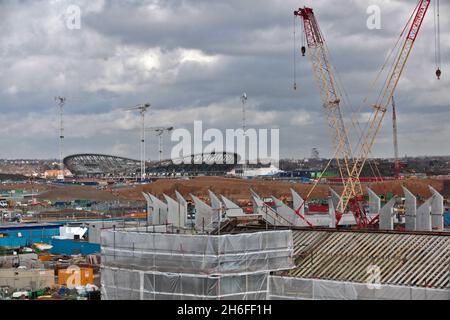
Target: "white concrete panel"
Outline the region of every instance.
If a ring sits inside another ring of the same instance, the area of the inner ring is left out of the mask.
[[[372,190],[369,188],[367,188],[369,197],[369,201],[368,206],[369,204],[369,214],[372,216],[380,213],[381,205],[381,200],[379,196]]]
[[[156,225],[166,224],[167,222],[167,215],[168,209],[166,204],[153,195],[149,193],[150,199],[151,197],[152,205],[151,224]]]
[[[331,228],[335,228],[336,226],[336,214],[332,198],[331,196],[329,197],[328,198],[329,211],[330,223],[329,225]]]
[[[394,226],[394,217],[395,213],[394,210],[394,206],[396,202],[396,198],[394,196],[388,203],[381,208],[379,216],[379,229],[382,230],[393,230]]]
[[[278,226],[284,225],[287,226],[288,224],[284,219],[280,219],[280,218],[275,210],[265,204],[261,198],[258,195],[254,194],[252,196],[253,199],[254,211],[255,214],[261,215],[266,222],[271,225]]]
[[[152,213],[153,207],[151,198],[148,193],[142,192],[143,195],[146,201],[147,205],[147,223],[150,224],[151,224],[152,220]]]
[[[305,207],[303,203],[304,201],[300,195],[294,190],[291,187],[291,191],[293,202],[293,208],[294,210],[298,210],[301,206],[301,208],[299,212],[302,216],[305,216]]]
[[[333,200],[333,196],[329,196],[328,199],[329,210],[328,213],[329,221],[329,225],[331,228],[335,228],[336,226],[337,221],[336,216],[336,211],[334,205],[336,199]],[[343,214],[338,224],[339,226],[350,225],[355,225],[356,223],[355,219],[352,213],[346,213],[344,214]]]
[[[244,215],[243,209],[241,208],[236,204],[227,198],[222,195],[221,197],[225,207],[225,216],[228,217],[233,217],[240,216]]]
[[[195,212],[195,226],[196,230],[202,231],[204,230],[208,230],[209,228],[212,223],[213,211],[212,207],[211,207],[195,196],[191,194],[191,198],[193,199],[195,206],[196,211]]]
[[[340,201],[340,196],[334,189],[330,188],[329,189],[331,195],[331,199],[333,203],[333,207],[334,207],[336,211],[336,207],[337,208]]]
[[[219,198],[210,190],[208,190],[209,195],[211,203],[211,207],[214,209],[220,209],[222,208],[222,204]]]
[[[176,201],[170,197],[164,194],[168,209],[167,222],[167,223],[172,225],[175,227],[180,228],[185,226],[185,218],[182,213],[180,209],[180,204]]]
[[[222,203],[218,197],[210,190],[208,190],[209,195],[211,203],[211,207],[212,207],[214,211],[213,220],[216,221],[221,221],[222,219],[223,207]]]
[[[431,222],[432,230],[438,231],[442,231],[444,228],[444,220],[443,216],[444,212],[444,197],[436,190],[433,187],[429,186],[430,191],[432,192],[431,203]]]
[[[180,213],[185,220],[184,223],[185,226],[189,225],[188,224],[188,204],[187,202],[181,194],[177,191],[175,191],[177,201],[179,205],[179,209]]]
[[[260,209],[264,203],[263,202],[259,195],[255,193],[252,189],[250,189],[253,206],[253,213],[255,214],[259,214]]]
[[[277,214],[287,221],[290,224],[294,226],[303,227],[308,226],[308,224],[299,216],[298,216],[294,210],[285,204],[280,200],[273,196],[272,197],[276,207]]]
[[[432,198],[430,198],[417,209],[417,231],[430,231],[432,230],[431,225],[431,204]]]
[[[417,200],[416,198],[407,188],[403,187],[404,194],[405,198],[405,229],[408,231],[415,231],[417,228]]]

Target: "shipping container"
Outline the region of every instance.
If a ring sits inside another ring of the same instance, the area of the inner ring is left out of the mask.
[[[78,267],[73,267],[71,268],[58,270],[58,283],[59,285],[68,287],[73,286],[85,286],[88,284],[94,284],[94,273],[92,268]]]

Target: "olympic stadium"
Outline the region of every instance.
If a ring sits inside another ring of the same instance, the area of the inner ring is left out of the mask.
[[[203,154],[195,155],[182,158],[157,162],[146,162],[146,175],[150,177],[153,176],[197,176],[201,175],[216,176],[222,176],[239,171],[239,165],[240,157],[235,153],[220,152],[222,153]],[[135,178],[140,176],[140,161],[128,158],[110,155],[96,154],[76,154],[64,158],[64,165],[75,177],[84,178]]]

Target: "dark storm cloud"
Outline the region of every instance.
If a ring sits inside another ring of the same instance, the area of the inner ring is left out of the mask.
[[[308,156],[312,147],[319,147],[323,155],[330,156],[330,140],[308,59],[301,58],[297,47],[297,91],[293,91],[293,10],[304,4],[313,6],[332,55],[333,61],[354,108],[369,113],[370,107],[362,101],[385,58],[411,13],[415,3],[408,1],[325,0],[300,2],[283,0],[249,1],[173,0],[167,1],[123,0],[99,1],[77,0],[71,1],[55,0],[51,1],[0,1],[0,69],[0,105],[2,113],[0,137],[5,157],[53,157],[57,155],[57,116],[53,98],[56,94],[68,96],[66,127],[66,153],[85,152],[103,152],[138,157],[138,116],[120,109],[150,100],[154,108],[148,119],[148,126],[170,125],[189,128],[194,120],[203,120],[207,127],[234,128],[240,125],[239,95],[245,90],[249,96],[248,118],[252,127],[281,127],[281,155],[287,157]],[[442,52],[444,64],[444,79],[437,83],[434,76],[434,59],[433,13],[431,9],[397,91],[400,143],[403,154],[448,154],[450,129],[441,119],[450,119],[448,81],[445,72],[449,56],[450,29],[446,13],[450,8],[448,3],[441,3]],[[392,153],[390,123],[388,116],[374,151],[375,155],[388,156]],[[366,27],[367,7],[373,4],[381,6],[382,30],[370,30]],[[65,26],[68,5],[79,5],[81,14],[81,30],[70,30]],[[149,137],[150,155],[157,158],[155,137]]]

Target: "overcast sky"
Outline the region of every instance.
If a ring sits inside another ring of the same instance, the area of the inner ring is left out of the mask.
[[[203,120],[205,128],[238,128],[241,122],[240,95],[245,91],[248,95],[247,126],[257,128],[280,128],[280,157],[308,157],[315,146],[323,157],[331,156],[330,137],[308,59],[300,56],[297,42],[297,90],[293,91],[293,10],[304,5],[312,5],[332,55],[333,63],[354,108],[362,111],[361,119],[370,111],[369,104],[361,102],[369,91],[370,85],[414,8],[414,1],[373,0],[323,0],[319,1],[263,0],[168,0],[126,0],[104,1],[78,0],[26,1],[0,0],[0,158],[58,158],[58,116],[54,96],[63,95],[67,97],[65,134],[66,138],[65,155],[77,153],[103,153],[139,158],[139,115],[122,109],[149,101],[153,107],[147,118],[147,126],[167,126],[192,128],[194,120]],[[449,4],[441,1],[442,80],[437,81],[435,76],[433,6],[428,14],[396,93],[400,150],[401,155],[450,155],[450,43]],[[391,157],[393,153],[391,113],[389,111],[374,148],[373,155]],[[367,6],[377,4],[381,9],[381,30],[367,29]],[[81,10],[81,29],[67,28],[67,7],[77,5]],[[149,132],[146,140],[150,159],[158,159],[157,139]],[[166,135],[166,157],[172,145]]]

